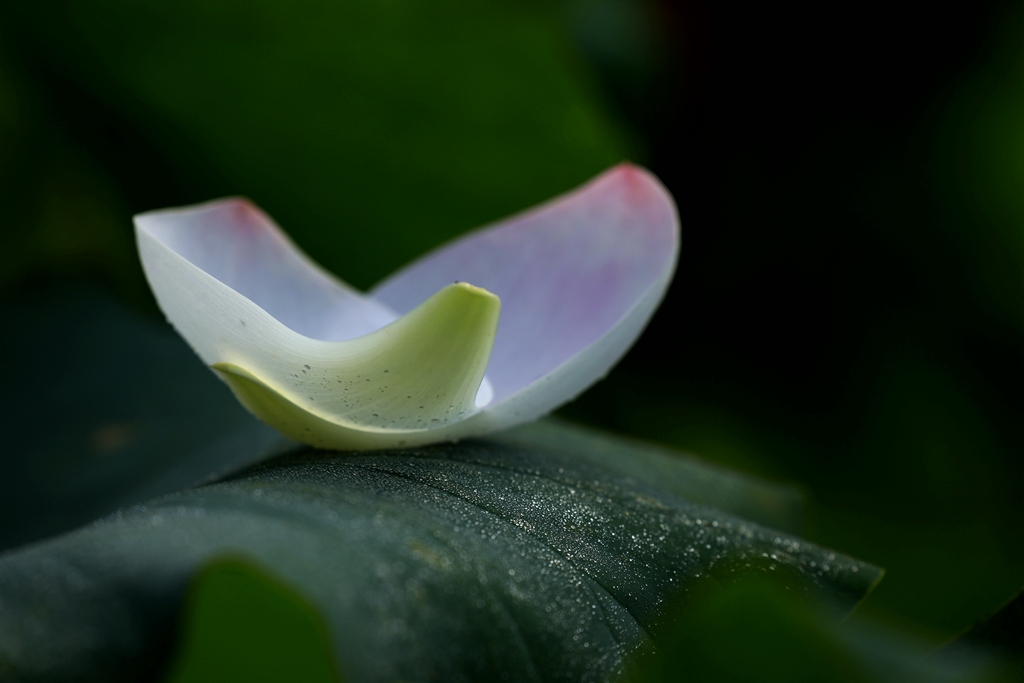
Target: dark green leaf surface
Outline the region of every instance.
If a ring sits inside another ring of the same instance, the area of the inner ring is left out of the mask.
[[[805,508],[802,492],[796,486],[771,482],[724,468],[677,451],[579,426],[552,418],[492,436],[492,440],[506,445],[555,451],[585,460],[595,465],[631,478],[643,484],[658,487],[691,502],[709,505],[742,518],[773,528],[797,534],[803,531]]]
[[[6,332],[0,338],[3,390],[0,400],[0,426],[5,442],[0,458],[0,550],[71,529],[125,506],[236,471],[292,445],[246,412],[186,345],[166,325],[136,317],[93,292],[62,292],[0,305]]]
[[[76,676],[86,680],[128,678],[166,654],[157,645],[165,639],[191,574],[208,561],[224,555],[249,557],[307,595],[329,620],[336,655],[347,680],[501,680],[604,680],[650,643],[665,623],[665,602],[729,580],[736,571],[786,572],[800,596],[828,599],[847,609],[864,595],[879,576],[878,569],[681,498],[570,454],[482,440],[403,452],[357,455],[306,452],[274,462],[231,480],[175,494],[126,510],[77,532],[0,558],[0,655],[15,681]]]

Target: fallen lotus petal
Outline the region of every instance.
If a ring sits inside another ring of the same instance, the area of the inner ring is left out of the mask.
[[[287,436],[318,447],[359,450],[424,444],[482,434],[535,419],[576,396],[608,371],[638,337],[664,295],[673,274],[678,251],[678,220],[672,199],[656,179],[643,169],[623,163],[566,195],[500,223],[472,232],[430,253],[386,279],[366,296],[332,277],[303,254],[260,209],[241,199],[227,199],[191,207],[150,212],[134,217],[139,250],[147,278],[165,315],[203,360],[217,372],[249,410]]]

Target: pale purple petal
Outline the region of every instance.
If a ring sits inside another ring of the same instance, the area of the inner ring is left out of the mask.
[[[290,329],[313,339],[332,341],[351,339],[367,334],[395,320],[396,314],[380,303],[362,295],[324,271],[292,243],[267,215],[245,199],[221,200],[191,207],[150,212],[136,217],[138,227],[188,261],[253,302]]]
[[[653,176],[638,167],[623,163],[573,192],[506,221],[469,234],[421,258],[378,285],[371,294],[400,314],[413,309],[439,288],[461,280],[496,293],[503,302],[502,314],[487,376],[493,386],[494,400],[487,412],[503,411],[499,404],[513,396],[509,406],[524,420],[555,407],[604,375],[637,338],[662,297],[674,270],[678,249],[678,220],[672,198]]]

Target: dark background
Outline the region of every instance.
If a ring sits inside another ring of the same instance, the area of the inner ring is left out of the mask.
[[[411,258],[450,237],[566,191],[624,157],[646,164],[664,181],[678,201],[684,238],[677,277],[658,315],[635,349],[607,379],[561,412],[566,417],[673,445],[737,468],[803,485],[811,502],[807,537],[885,567],[889,574],[860,610],[941,641],[1000,605],[1024,582],[1022,392],[1024,365],[1024,12],[1018,4],[990,2],[950,9],[873,3],[838,5],[587,0],[566,3],[387,0],[184,0],[176,3],[101,1],[0,4],[0,288],[10,300],[50,287],[96,285],[154,319],[158,316],[133,252],[130,216],[138,211],[244,193],[270,212],[314,258],[354,285],[365,288]]]
[[[658,317],[616,375],[563,412],[604,426],[672,443],[734,466],[804,484],[813,503],[809,537],[885,566],[889,573],[864,607],[913,621],[944,637],[1005,600],[1022,580],[1022,369],[1024,365],[1021,268],[1024,208],[1024,29],[1019,8],[994,4],[927,10],[876,3],[817,8],[768,4],[685,3],[658,7],[668,57],[655,81],[644,92],[630,91],[627,75],[604,70],[626,118],[644,133],[651,166],[678,198],[683,224],[683,252],[674,285]]]

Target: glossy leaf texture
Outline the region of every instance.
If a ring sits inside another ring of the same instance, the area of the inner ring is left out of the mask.
[[[253,564],[303,595],[328,626],[333,660],[349,682],[408,678],[548,680],[606,680],[659,637],[671,619],[665,608],[747,572],[790,574],[799,599],[831,601],[846,610],[869,590],[879,570],[762,525],[797,529],[802,507],[796,490],[726,471],[678,453],[549,420],[461,444],[364,455],[298,451],[231,478],[122,509],[77,531],[0,554],[0,669],[3,680],[136,680],[161,676],[186,641],[175,641],[190,586],[225,556]],[[87,509],[57,494],[45,478],[21,477],[21,500],[43,499],[33,510],[50,510],[68,526],[124,503],[206,479],[257,459],[260,452],[231,436],[211,450],[202,444],[218,424],[255,436],[266,428],[249,418],[199,363],[193,373],[175,368],[192,354],[178,337],[90,297],[71,297],[52,310],[37,300],[24,305],[22,334],[34,334],[38,350],[62,331],[75,331],[62,364],[37,368],[42,373],[83,378],[63,394],[39,392],[32,410],[69,416],[53,430],[69,436],[39,443],[34,453],[44,473],[63,461],[81,480],[103,483]],[[97,458],[90,448],[94,428],[133,406],[138,448]],[[181,467],[159,455],[159,443],[178,433],[183,438]],[[97,353],[94,346],[103,342],[124,353]],[[141,393],[161,400],[155,408],[139,398]],[[31,526],[31,519],[8,519],[6,524]]]
[[[638,653],[650,648],[665,622],[665,605],[706,582],[721,583],[740,571],[789,572],[804,598],[830,600],[848,610],[880,577],[876,568],[675,495],[561,451],[513,445],[497,439],[359,456],[314,452],[292,455],[229,480],[170,495],[118,513],[76,532],[0,557],[0,656],[20,681],[47,678],[115,679],[128,676],[158,655],[191,575],[207,562],[224,555],[249,557],[310,597],[330,624],[334,650],[347,681],[410,679],[481,680],[606,680]]]

